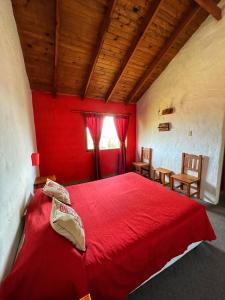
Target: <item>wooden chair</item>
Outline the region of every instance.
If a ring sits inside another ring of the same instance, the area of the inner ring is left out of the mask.
[[[135,167],[137,173],[138,173],[144,176],[151,178],[151,174],[152,158],[152,149],[150,148],[146,148],[142,147],[141,150],[141,161],[135,162],[133,162],[133,166]]]
[[[202,162],[203,158],[202,155],[198,155],[200,156],[184,153],[182,153],[182,163],[181,174],[176,174],[171,176],[170,178],[170,182],[171,190],[173,190],[179,188],[184,191],[184,186],[186,186],[186,194],[188,197],[196,195],[199,200],[200,196],[201,177],[202,167]],[[188,170],[192,172],[197,173],[197,176],[193,176],[188,174]],[[180,182],[180,185],[175,188],[174,185],[174,181],[176,181]],[[197,191],[191,194],[191,189],[192,189],[196,190]]]

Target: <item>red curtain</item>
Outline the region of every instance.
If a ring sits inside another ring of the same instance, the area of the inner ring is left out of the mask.
[[[86,115],[86,125],[88,128],[90,132],[91,136],[93,140],[94,146],[93,156],[94,172],[94,179],[100,179],[101,177],[100,159],[99,150],[99,144],[101,136],[103,121],[103,115],[91,113]]]
[[[125,173],[126,171],[126,150],[125,143],[127,135],[129,121],[129,117],[127,116],[115,116],[114,119],[114,121],[117,132],[118,137],[120,141],[120,149],[118,163],[118,173],[121,174]]]

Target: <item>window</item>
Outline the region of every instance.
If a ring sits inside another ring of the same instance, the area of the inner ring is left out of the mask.
[[[104,116],[102,131],[100,142],[100,150],[113,149],[119,149],[120,147],[120,143],[117,134],[116,129],[114,123],[114,121],[112,116],[106,116],[105,118]],[[90,129],[86,128],[87,138],[87,149],[90,150],[94,149],[93,141],[89,130]]]

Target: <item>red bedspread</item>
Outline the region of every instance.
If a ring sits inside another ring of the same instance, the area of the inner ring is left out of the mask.
[[[25,241],[14,266],[11,272],[3,283],[0,292],[0,299],[35,300],[53,299],[58,300],[76,300],[89,293],[94,300],[116,300],[125,299],[128,294],[151,275],[158,271],[172,258],[184,252],[188,245],[198,241],[215,239],[215,234],[209,222],[204,206],[174,192],[167,190],[160,185],[133,173],[129,173],[104,180],[68,187],[72,201],[72,205],[82,218],[86,234],[87,251],[83,254],[74,249],[71,243],[53,231],[49,223],[49,218],[51,207],[51,200],[38,190],[28,209],[25,228]]]

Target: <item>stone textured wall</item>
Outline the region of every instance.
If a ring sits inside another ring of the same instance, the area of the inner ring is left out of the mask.
[[[7,272],[13,262],[21,232],[20,220],[26,203],[30,196],[35,176],[35,169],[31,165],[30,155],[35,150],[35,144],[33,118],[31,93],[26,73],[16,25],[14,19],[11,2],[10,0],[1,0],[0,9],[0,107],[0,281]]]
[[[210,202],[217,203],[219,197],[221,173],[224,149],[224,141],[225,137],[224,126],[225,96],[225,1],[221,1],[219,5],[223,10],[223,19],[217,22],[211,15],[207,19],[171,62],[160,76],[149,89],[138,103],[137,108],[137,142],[139,154],[141,146],[149,146],[153,148],[153,167],[166,167],[176,172],[180,172],[181,164],[181,153],[186,152],[204,155],[203,179],[201,197]],[[158,124],[163,122],[171,122],[172,126],[171,131],[165,132],[159,132],[157,128]],[[175,111],[172,115],[161,116],[161,110],[171,106],[175,107]]]

